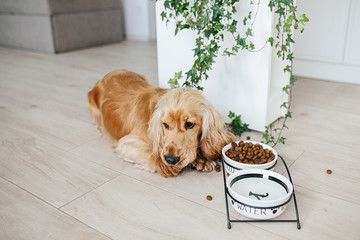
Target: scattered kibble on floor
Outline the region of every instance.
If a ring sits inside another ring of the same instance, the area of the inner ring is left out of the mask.
[[[212,196],[208,195],[207,195],[206,199],[210,201],[212,200]]]
[[[332,174],[332,170],[328,169],[326,172],[328,173],[326,174]]]

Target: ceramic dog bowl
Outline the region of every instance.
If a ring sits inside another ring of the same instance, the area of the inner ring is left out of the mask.
[[[267,163],[261,164],[251,164],[241,163],[234,160],[226,156],[225,152],[231,148],[231,143],[225,146],[222,150],[222,157],[224,161],[224,165],[226,170],[230,175],[244,169],[262,169],[269,170],[273,168],[277,162],[278,156],[277,152],[271,147],[265,144],[259,142],[251,141],[244,141],[244,143],[260,144],[263,148],[264,149],[268,149],[272,151],[274,153],[275,157],[272,161]],[[235,142],[238,144],[240,141]]]
[[[274,218],[282,214],[285,210],[288,203],[291,199],[293,191],[293,186],[289,180],[283,176],[273,171],[258,169],[247,169],[238,172],[230,176],[227,180],[226,185],[227,185],[230,202],[233,208],[242,215],[250,218],[259,219],[269,219]]]

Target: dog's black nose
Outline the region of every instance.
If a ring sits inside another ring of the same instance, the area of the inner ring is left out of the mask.
[[[178,156],[170,155],[165,155],[164,157],[166,162],[170,164],[174,165],[179,162],[180,158]]]

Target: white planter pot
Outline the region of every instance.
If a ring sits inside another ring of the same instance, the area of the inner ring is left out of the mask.
[[[284,73],[283,68],[287,65],[284,61],[277,59],[276,52],[268,43],[265,48],[258,52],[254,52],[242,51],[236,56],[229,57],[225,56],[219,56],[209,74],[208,80],[202,82],[205,97],[216,106],[225,118],[228,114],[229,110],[241,115],[244,122],[249,123],[249,127],[254,130],[265,131],[264,127],[286,113],[284,108],[280,108],[280,105],[288,99],[288,96],[282,92],[282,87],[288,84],[290,75]],[[156,2],[156,9],[157,44],[158,58],[158,65],[159,87],[169,88],[168,80],[174,77],[174,73],[183,70],[183,77],[187,71],[192,67],[194,54],[192,50],[195,46],[196,33],[189,30],[180,31],[176,37],[174,36],[175,25],[172,21],[166,25],[161,19],[160,13],[162,12],[163,8],[162,2]],[[275,32],[274,14],[270,12],[268,5],[268,1],[261,1],[257,17],[253,29],[253,36],[252,41],[258,49],[262,47],[270,36],[274,36]],[[249,3],[245,1],[241,1],[237,16],[240,25],[244,17],[249,11]],[[229,43],[229,39],[225,38],[225,44]]]

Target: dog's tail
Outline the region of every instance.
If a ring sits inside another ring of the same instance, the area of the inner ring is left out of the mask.
[[[98,88],[102,87],[97,83],[94,87],[88,94],[88,108],[91,114],[97,125],[97,128],[101,133],[102,129],[102,117],[100,109],[100,100],[102,96],[101,95],[102,91]]]

